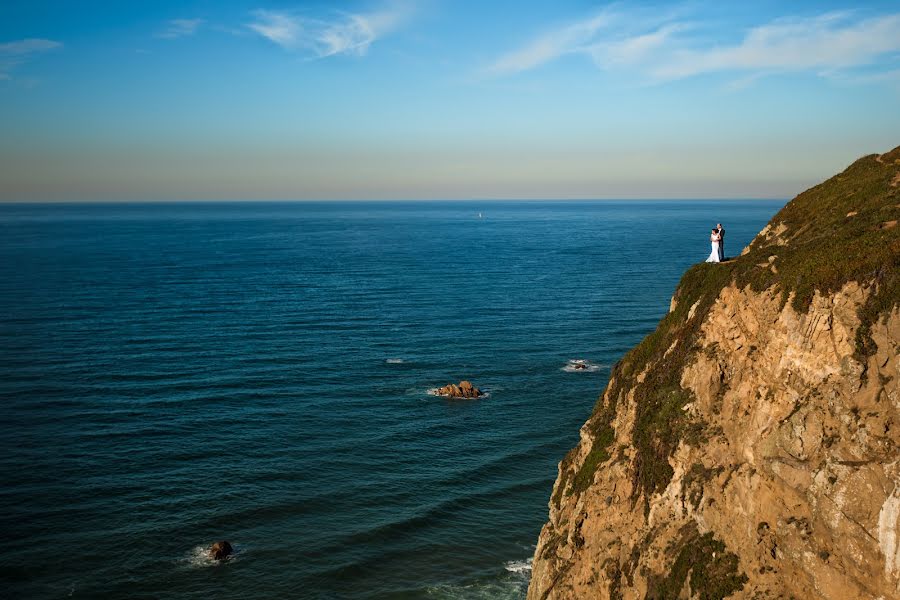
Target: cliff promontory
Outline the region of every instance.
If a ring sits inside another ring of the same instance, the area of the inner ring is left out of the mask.
[[[580,433],[580,442],[562,459],[550,503],[550,515],[537,544],[528,598],[822,598],[838,600],[900,598],[900,254],[900,150],[862,158],[838,175],[803,193],[786,205],[738,258],[723,264],[698,264],[687,271],[673,295],[670,311],[655,330],[616,364],[607,387]]]

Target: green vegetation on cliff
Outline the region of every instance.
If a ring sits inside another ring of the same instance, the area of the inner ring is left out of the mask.
[[[668,575],[651,579],[651,584],[645,596],[646,600],[676,600],[681,597],[681,593],[687,581],[691,591],[691,596],[704,600],[722,600],[742,589],[748,578],[738,570],[738,557],[727,550],[722,542],[714,538],[712,533],[700,535],[694,524],[681,532],[681,537],[674,551],[678,553]]]
[[[734,278],[739,286],[750,285],[757,292],[777,285],[786,300],[793,293],[793,306],[799,312],[806,310],[816,291],[826,294],[836,291],[852,280],[875,288],[860,313],[862,325],[857,341],[857,356],[862,359],[875,351],[868,336],[871,325],[900,302],[900,229],[897,225],[900,218],[900,146],[882,156],[872,155],[860,159],[842,173],[802,193],[789,203],[772,219],[767,236],[760,236],[751,244],[749,253],[733,263]],[[758,267],[770,261],[773,268]]]

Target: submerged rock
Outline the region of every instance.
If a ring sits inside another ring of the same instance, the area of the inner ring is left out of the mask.
[[[562,369],[563,371],[572,373],[577,372],[595,372],[600,370],[600,365],[597,365],[585,359],[570,359]]]
[[[480,397],[484,395],[482,391],[474,386],[471,382],[464,380],[457,384],[450,384],[440,388],[435,391],[435,395],[453,398],[463,398],[468,399]]]
[[[211,545],[209,553],[211,558],[215,560],[224,560],[233,553],[233,546],[227,541],[220,541]]]

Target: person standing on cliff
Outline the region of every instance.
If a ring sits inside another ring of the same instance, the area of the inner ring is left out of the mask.
[[[721,223],[718,223],[716,229],[718,233],[719,237],[719,245],[718,249],[719,255],[719,261],[721,262],[725,260],[724,247],[724,243],[725,231]]]
[[[710,263],[720,263],[720,239],[718,231],[716,228],[712,228],[710,233],[711,251],[709,256],[705,262]]]

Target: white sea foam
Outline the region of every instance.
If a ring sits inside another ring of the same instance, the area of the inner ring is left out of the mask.
[[[510,581],[480,582],[468,585],[446,585],[429,588],[426,592],[427,597],[432,598],[451,600],[521,600],[527,592],[527,581]]]
[[[476,599],[493,600],[521,600],[526,595],[532,568],[532,558],[521,560],[514,560],[504,563],[504,572],[497,573],[496,578],[460,585],[441,585],[427,589],[427,597],[451,600],[472,600]]]
[[[424,400],[424,396],[432,396],[436,395],[437,388],[423,388],[418,387],[414,388],[408,388],[404,390],[404,395],[409,396],[416,397]]]
[[[192,568],[204,568],[221,566],[237,560],[240,553],[239,547],[233,544],[233,552],[229,557],[224,560],[216,560],[211,557],[209,552],[210,544],[196,546],[191,549],[183,560]]]
[[[401,358],[389,358],[384,361],[388,364],[404,364],[405,360]]]
[[[572,373],[581,372],[596,372],[606,367],[605,366],[596,364],[584,359],[570,359],[565,366],[560,369],[563,371]]]
[[[491,397],[491,392],[483,388],[480,388],[481,394],[478,398],[472,398],[475,399],[485,399]],[[438,393],[440,388],[430,388],[426,390],[426,393],[433,396],[446,397]],[[455,397],[451,399],[456,399]]]
[[[522,574],[530,574],[532,567],[532,558],[525,559],[527,560],[510,561],[504,564],[506,570],[513,573]]]

